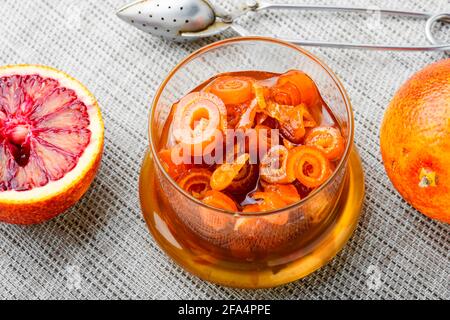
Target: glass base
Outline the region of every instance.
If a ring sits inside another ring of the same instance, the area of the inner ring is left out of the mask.
[[[196,252],[182,245],[182,241],[178,241],[162,217],[163,208],[161,202],[158,198],[155,186],[156,181],[152,157],[148,150],[142,165],[139,184],[140,199],[142,212],[151,233],[161,248],[176,262],[186,270],[204,280],[226,286],[240,288],[267,288],[282,285],[303,278],[321,267],[331,260],[344,246],[355,230],[363,204],[365,188],[363,171],[361,161],[357,152],[354,147],[349,162],[346,179],[341,196],[335,209],[335,219],[315,243],[313,247],[305,248],[305,254],[298,259],[280,265],[274,261],[263,267],[259,266],[254,269],[234,268],[228,263],[222,263],[204,252]]]

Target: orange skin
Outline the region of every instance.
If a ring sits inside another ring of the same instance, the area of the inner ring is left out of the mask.
[[[418,210],[431,218],[445,222],[450,224],[450,58],[427,66],[417,73],[400,88],[391,102],[385,114],[380,133],[380,144],[383,161],[387,174],[395,187],[405,200]]]
[[[12,224],[25,225],[39,224],[55,217],[64,212],[80,200],[82,196],[86,193],[94,179],[101,164],[102,152],[99,152],[94,162],[94,163],[82,180],[77,183],[72,184],[67,190],[57,196],[40,201],[27,204],[16,204],[12,205],[0,203],[0,221]]]

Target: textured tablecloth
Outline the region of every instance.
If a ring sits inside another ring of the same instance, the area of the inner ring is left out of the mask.
[[[359,225],[351,240],[332,262],[307,278],[285,286],[268,290],[235,290],[210,284],[188,274],[172,262],[159,248],[148,232],[140,211],[137,190],[138,174],[147,143],[147,116],[152,96],[165,76],[176,63],[192,51],[218,38],[187,44],[170,43],[143,33],[116,18],[114,10],[126,4],[128,0],[0,0],[0,64],[31,63],[50,65],[65,71],[82,81],[96,96],[101,104],[106,127],[106,143],[102,167],[90,190],[78,204],[62,216],[38,226],[24,227],[0,224],[0,298],[90,298],[211,299],[224,298],[228,299],[395,298],[450,298],[449,226],[428,219],[410,207],[393,188],[384,172],[378,144],[380,124],[385,108],[398,87],[414,72],[429,63],[447,57],[445,53],[403,53],[356,51],[333,49],[310,49],[330,66],[342,80],[349,93],[355,110],[356,132],[355,140],[361,154],[366,175],[367,193]],[[250,15],[240,20],[242,25],[261,34],[278,34],[308,38],[356,40],[414,44],[427,43],[422,32],[425,22],[390,18],[378,21],[376,14],[355,15],[277,11]],[[304,3],[363,5],[433,11],[450,10],[448,0],[362,1],[308,1]],[[230,10],[238,1],[216,1]],[[446,28],[440,35],[448,34],[450,28]]]

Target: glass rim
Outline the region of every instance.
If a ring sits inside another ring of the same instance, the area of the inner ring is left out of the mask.
[[[148,135],[153,161],[166,178],[175,188],[179,192],[185,196],[188,200],[208,209],[227,214],[246,216],[266,216],[278,214],[293,209],[310,201],[332,182],[337,174],[348,161],[353,146],[354,134],[354,116],[352,106],[348,95],[342,83],[337,76],[327,65],[314,55],[301,47],[279,39],[267,37],[253,36],[248,36],[244,37],[239,37],[231,38],[211,43],[197,50],[190,54],[178,63],[168,74],[157,90],[152,102],[149,114],[148,125]],[[157,105],[163,91],[167,84],[180,69],[194,59],[203,54],[224,45],[235,43],[250,42],[258,42],[258,41],[287,47],[296,51],[312,60],[325,70],[330,77],[336,84],[346,107],[348,122],[349,135],[347,140],[344,154],[333,173],[328,180],[306,197],[294,203],[279,209],[261,212],[247,212],[231,211],[218,208],[208,205],[189,194],[177,184],[177,183],[166,171],[159,160],[157,148],[153,135],[153,122]]]

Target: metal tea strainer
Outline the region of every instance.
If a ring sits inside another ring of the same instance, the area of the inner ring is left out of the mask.
[[[228,29],[232,29],[241,36],[251,36],[252,34],[235,22],[238,18],[251,11],[256,12],[271,9],[289,9],[357,12],[361,13],[373,11],[373,9],[360,7],[351,7],[316,5],[286,4],[275,4],[256,1],[247,1],[238,12],[230,13],[225,12],[207,0],[140,0],[118,9],[117,16],[141,30],[156,35],[178,41],[183,40],[193,40],[218,34]],[[363,49],[398,50],[450,51],[450,43],[438,43],[433,34],[433,26],[437,21],[450,22],[450,13],[435,13],[380,9],[375,10],[379,14],[403,16],[415,18],[426,19],[425,35],[430,43],[429,45],[417,46],[353,43],[325,42],[286,38],[277,38],[293,43],[301,45],[329,47]]]

